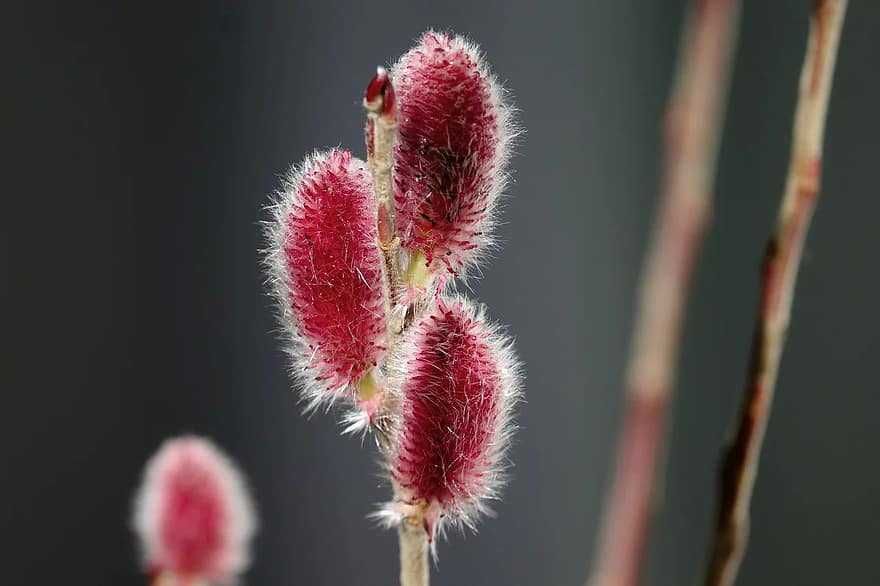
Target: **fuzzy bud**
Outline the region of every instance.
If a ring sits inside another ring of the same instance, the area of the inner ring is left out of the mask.
[[[377,207],[373,192],[373,180],[365,163],[342,149],[312,155],[288,176],[285,188],[274,209],[274,219],[268,230],[270,243],[267,260],[274,292],[290,343],[289,352],[310,408],[333,400],[371,374],[386,349],[386,318],[388,309],[385,297],[383,259],[377,244]]]
[[[143,480],[136,499],[133,524],[140,539],[146,567],[151,571],[168,578],[171,583],[183,584],[201,581],[225,583],[233,581],[249,564],[249,543],[256,529],[253,506],[242,477],[232,462],[208,440],[196,437],[182,437],[166,441],[147,464]]]
[[[475,262],[478,254],[490,243],[495,203],[506,184],[506,166],[513,134],[510,110],[504,103],[502,90],[475,45],[460,37],[444,33],[426,32],[411,50],[394,66],[392,77],[396,88],[399,132],[394,152],[394,185],[398,227],[403,247],[411,253],[410,261],[425,264],[435,273],[444,268],[456,275]]]
[[[496,498],[504,482],[505,454],[514,427],[513,410],[520,396],[520,365],[514,354],[511,341],[485,320],[482,310],[461,297],[441,298],[411,328],[391,366],[391,385],[399,410],[391,436],[388,464],[397,499],[378,514],[391,524],[420,517],[431,540],[440,529],[445,519],[472,527],[478,516],[489,511],[486,501]]]

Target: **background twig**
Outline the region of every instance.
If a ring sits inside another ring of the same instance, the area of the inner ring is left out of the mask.
[[[643,271],[641,292],[627,377],[626,411],[617,454],[616,471],[600,535],[599,552],[591,582],[595,586],[631,586],[638,582],[649,523],[653,481],[664,437],[666,413],[674,382],[682,319],[692,270],[711,211],[711,193],[739,9],[738,0],[694,0],[683,32],[677,81],[666,108],[664,177],[661,189],[660,208],[651,246]]]
[[[802,71],[793,131],[791,158],[785,190],[775,230],[768,243],[762,269],[761,298],[756,323],[744,400],[735,435],[725,455],[721,471],[720,499],[710,563],[706,580],[707,585],[733,585],[747,545],[750,503],[762,444],[769,417],[776,378],[789,322],[795,284],[803,246],[819,193],[823,136],[828,103],[841,28],[847,0],[815,0],[812,5],[810,32]]]

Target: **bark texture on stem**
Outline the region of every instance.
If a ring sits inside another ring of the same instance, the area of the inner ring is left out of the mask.
[[[712,586],[733,585],[747,545],[750,503],[789,321],[796,279],[804,242],[819,194],[823,136],[834,67],[847,0],[815,0],[812,4],[810,31],[801,77],[793,131],[791,159],[784,193],[775,230],[768,243],[762,269],[761,296],[756,323],[744,399],[735,434],[725,453],[721,468],[718,512],[706,584]]]
[[[400,239],[397,234],[393,188],[393,151],[397,128],[396,98],[392,81],[387,71],[380,66],[366,89],[363,103],[367,114],[365,137],[368,164],[373,176],[375,194],[378,206],[378,245],[383,254],[385,264],[388,310],[388,342],[389,350],[396,344],[407,324],[407,316],[412,317],[410,308],[400,312],[397,307],[401,299]],[[423,517],[420,511],[402,519],[398,527],[400,555],[400,586],[429,586],[428,534],[423,526]],[[377,421],[380,442],[386,441],[384,423]]]
[[[598,555],[590,583],[594,586],[632,586],[638,583],[649,527],[654,480],[665,434],[665,419],[674,381],[683,316],[693,268],[711,212],[711,197],[720,132],[725,108],[732,52],[735,41],[739,10],[738,0],[693,0],[683,33],[676,84],[668,102],[665,124],[664,175],[653,238],[644,267],[633,342],[626,378],[626,411],[618,447],[616,470],[600,533]]]
[[[398,527],[400,550],[400,586],[429,586],[429,551],[428,534],[422,524],[411,518],[405,518]]]
[[[393,191],[393,150],[397,127],[396,100],[392,81],[387,71],[381,66],[367,87],[363,101],[367,116],[365,138],[367,153],[367,161],[373,176],[375,193],[378,205],[378,231],[379,245],[384,257],[390,309],[394,307],[399,298],[400,284],[400,274],[399,257],[400,241],[397,235]],[[389,338],[395,337],[401,330],[400,320],[389,319]]]

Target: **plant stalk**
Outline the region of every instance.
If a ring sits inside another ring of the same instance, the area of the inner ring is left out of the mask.
[[[791,159],[784,193],[775,230],[768,242],[762,268],[761,297],[757,315],[744,399],[735,434],[725,453],[721,469],[718,511],[706,582],[707,586],[730,586],[734,583],[747,546],[749,523],[749,508],[781,359],[789,323],[797,275],[804,243],[819,195],[824,130],[839,40],[848,0],[813,0],[809,36],[801,77],[793,130]]]
[[[400,523],[398,528],[400,551],[400,586],[429,586],[429,566],[428,555],[429,551],[428,534],[424,528],[414,519],[408,517]]]
[[[372,174],[378,211],[377,220],[379,246],[384,258],[389,316],[395,315],[390,310],[395,307],[400,297],[401,279],[399,255],[400,241],[397,235],[393,189],[393,148],[397,129],[395,94],[389,73],[380,66],[366,90],[363,103],[367,114],[365,137],[368,165]],[[389,341],[399,334],[401,330],[400,319],[389,319]]]
[[[619,440],[615,472],[598,541],[598,553],[590,582],[591,586],[635,586],[639,581],[650,524],[658,463],[662,458],[668,407],[672,397],[683,320],[692,273],[711,214],[713,185],[720,133],[722,128],[739,12],[739,0],[693,0],[683,32],[676,83],[668,102],[665,123],[664,172],[659,208],[652,241],[643,270],[640,297],[626,379],[625,419]]]

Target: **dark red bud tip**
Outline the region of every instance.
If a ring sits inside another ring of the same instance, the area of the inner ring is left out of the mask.
[[[372,104],[384,94],[385,88],[389,82],[389,77],[386,69],[380,66],[366,88],[364,100],[369,104]]]
[[[387,116],[394,112],[396,105],[396,98],[393,85],[389,79],[385,89],[382,111],[382,114]]]
[[[386,69],[380,66],[366,88],[364,99],[364,106],[371,111],[386,115],[392,112],[395,106],[396,99],[390,77]]]

